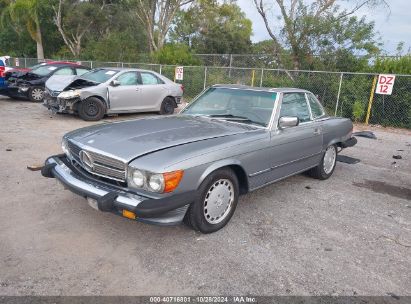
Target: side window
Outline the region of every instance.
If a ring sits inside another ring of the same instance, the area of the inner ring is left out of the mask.
[[[304,93],[285,93],[283,97],[280,114],[280,117],[285,116],[289,116],[298,117],[301,122],[306,122],[311,120],[309,110],[306,99]]]
[[[76,74],[78,75],[82,75],[88,72],[88,71],[87,69],[79,68],[74,69],[76,70]]]
[[[142,84],[145,85],[161,84],[164,82],[157,77],[153,74],[145,72],[141,72],[140,74],[141,76]]]
[[[53,74],[55,75],[74,75],[74,72],[72,68],[68,67],[63,67],[65,68],[62,68],[58,70]]]
[[[132,85],[136,85],[138,84],[138,80],[137,73],[135,72],[127,72],[125,73],[120,75],[117,79],[120,83],[120,85],[125,86]]]
[[[308,99],[310,104],[311,110],[314,119],[322,116],[325,114],[323,109],[321,105],[317,99],[313,94],[310,93],[306,95],[308,95]]]

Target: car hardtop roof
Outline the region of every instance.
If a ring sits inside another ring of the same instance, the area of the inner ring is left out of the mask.
[[[71,62],[56,62],[52,61],[50,62],[46,62],[40,63],[40,65],[45,66],[70,66],[81,67],[89,69],[88,67],[81,65],[77,63]]]
[[[156,71],[143,69],[135,68],[130,68],[112,67],[100,67],[95,69],[106,69],[120,72],[125,71],[130,71],[145,72],[149,72],[159,74]]]
[[[287,92],[306,92],[310,93],[311,92],[304,89],[296,88],[287,88],[289,87],[279,88],[259,87],[255,87],[246,85],[230,84],[217,84],[210,87],[217,88],[240,89],[247,90],[261,91],[274,92],[282,93]]]

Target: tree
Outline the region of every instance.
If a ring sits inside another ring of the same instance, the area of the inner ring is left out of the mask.
[[[41,6],[45,4],[43,0],[6,0],[6,6],[2,14],[2,18],[8,15],[13,23],[20,27],[24,26],[27,31],[32,39],[36,42],[37,56],[38,59],[44,59],[44,53],[42,33],[39,15],[40,13]]]
[[[237,4],[231,1],[220,3],[215,0],[200,0],[185,11],[180,11],[176,18],[174,26],[170,34],[171,39],[175,41],[187,44],[198,53],[217,53],[221,54],[236,53],[245,53],[250,51],[251,45],[252,23],[245,15]]]
[[[54,14],[53,20],[64,42],[74,57],[79,59],[82,48],[82,43],[86,34],[90,31],[92,27],[95,27],[105,19],[105,15],[106,1],[101,1],[101,4],[97,1],[92,2],[90,1],[83,1],[79,0],[75,1],[59,0],[57,5],[53,6]]]
[[[134,5],[134,9],[135,13],[139,19],[146,28],[150,52],[157,51],[163,47],[172,22],[177,12],[183,7],[193,2],[195,0],[131,0]]]
[[[326,49],[333,50],[344,48],[344,44],[349,43],[352,49],[359,50],[369,51],[371,44],[375,42],[369,33],[374,33],[374,27],[373,23],[367,23],[364,18],[360,19],[351,16],[361,8],[368,5],[385,4],[385,0],[363,0],[359,2],[351,9],[342,10],[337,4],[342,1],[334,0],[318,0],[314,1],[294,0],[290,0],[287,5],[284,0],[253,0],[258,12],[261,16],[274,45],[274,48],[278,53],[281,48],[281,41],[284,40],[285,46],[289,48],[291,53],[294,69],[300,69],[305,58],[309,58],[315,55],[317,51]],[[268,2],[280,12],[282,24],[275,23],[269,20],[267,13]],[[358,37],[366,38],[368,45],[360,44]],[[343,27],[349,25],[349,30]]]

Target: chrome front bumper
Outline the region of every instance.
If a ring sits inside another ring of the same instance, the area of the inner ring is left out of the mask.
[[[150,198],[131,191],[127,188],[109,184],[95,179],[89,178],[77,170],[64,155],[56,155],[47,159],[42,170],[42,175],[46,177],[55,178],[59,181],[69,190],[83,197],[93,199],[97,201],[97,206],[100,211],[108,211],[116,214],[121,215],[123,210],[133,211],[136,215],[136,220],[153,224],[170,225],[181,223],[184,217],[189,204],[193,202],[195,198],[195,193],[190,192],[175,195],[163,198]]]

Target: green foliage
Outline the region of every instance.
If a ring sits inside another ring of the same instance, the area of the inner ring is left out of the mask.
[[[161,50],[155,53],[153,57],[156,62],[161,64],[182,65],[199,65],[200,61],[196,58],[192,54],[187,45],[183,44],[166,44]]]
[[[384,59],[379,58],[376,60],[374,64],[369,70],[374,72],[381,73],[405,74],[411,74],[411,56],[407,56],[395,58],[382,58]]]
[[[251,45],[252,24],[250,20],[245,17],[245,13],[241,11],[240,7],[233,2],[226,2],[220,3],[214,0],[203,0],[197,2],[185,11],[180,11],[175,20],[175,25],[172,29],[170,35],[172,41],[188,44],[196,53],[208,53],[227,54],[232,53],[236,54],[249,52]]]
[[[362,102],[360,101],[355,101],[353,105],[352,116],[353,114],[354,120],[355,122],[359,122],[362,119],[365,112],[364,106]]]

